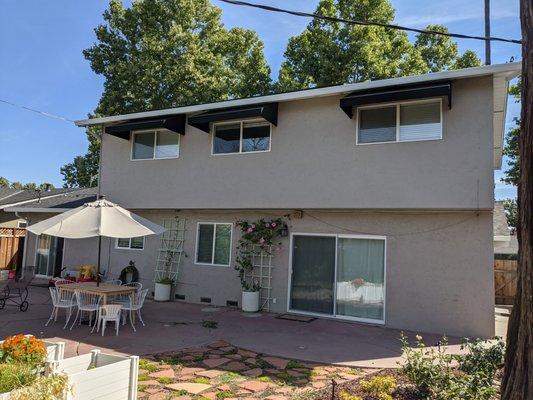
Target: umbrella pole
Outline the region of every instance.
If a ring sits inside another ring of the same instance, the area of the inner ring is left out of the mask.
[[[100,234],[98,241],[98,253],[97,272],[97,278],[96,276],[97,283],[97,287],[99,286],[100,280],[100,268],[101,250],[101,236]]]

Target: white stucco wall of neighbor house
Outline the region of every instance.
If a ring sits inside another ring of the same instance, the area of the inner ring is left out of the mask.
[[[104,134],[103,143],[102,193],[128,208],[143,209],[283,209],[292,208],[423,209],[493,209],[493,180],[492,77],[458,80],[453,82],[453,106],[450,111],[443,100],[443,140],[363,145],[356,146],[356,119],[349,119],[339,107],[339,97],[335,96],[279,103],[278,126],[272,128],[271,152],[212,156],[211,151],[212,136],[189,125],[181,139],[179,158],[160,160],[131,160],[131,141]]]
[[[414,331],[473,337],[491,337],[494,333],[492,254],[492,214],[488,212],[380,212],[326,211],[305,210],[303,218],[288,219],[289,232],[338,234],[359,233],[386,236],[386,279],[385,326]],[[184,251],[176,293],[184,295],[186,302],[199,303],[201,297],[210,297],[214,305],[225,306],[228,300],[240,303],[241,287],[233,267],[239,230],[233,229],[233,247],[230,267],[195,265],[196,230],[198,222],[235,222],[240,219],[253,220],[281,215],[290,211],[229,211],[197,210],[180,212],[162,211],[137,211],[141,215],[159,223],[176,215],[186,220]],[[103,240],[102,265],[115,278],[131,259],[140,271],[140,281],[152,291],[155,261],[160,238],[154,236],[146,238],[144,250],[124,250],[115,248],[114,241]],[[287,312],[290,239],[282,238],[282,248],[273,259],[273,296],[277,301],[271,306],[274,312]],[[96,244],[94,239],[82,240],[66,240],[63,265],[73,267],[87,263],[95,263]]]

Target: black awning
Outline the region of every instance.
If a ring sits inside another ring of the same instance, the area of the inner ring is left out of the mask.
[[[450,80],[443,82],[434,82],[426,84],[406,85],[401,85],[390,87],[355,92],[348,95],[340,100],[340,106],[347,115],[351,118],[353,117],[353,108],[361,105],[397,101],[447,96],[448,100],[448,106],[451,110],[452,90],[452,85]]]
[[[219,110],[209,111],[193,116],[188,118],[188,124],[208,133],[210,129],[210,123],[231,120],[261,117],[274,125],[277,125],[278,113],[278,103],[269,103],[242,107],[228,108]]]
[[[179,114],[166,117],[136,119],[114,125],[105,127],[105,133],[127,140],[129,140],[131,131],[149,129],[166,129],[176,133],[184,135],[185,133],[185,114]]]

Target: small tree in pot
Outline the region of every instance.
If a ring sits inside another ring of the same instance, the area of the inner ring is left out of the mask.
[[[253,257],[262,253],[270,254],[273,250],[275,239],[282,236],[287,231],[287,227],[282,219],[269,220],[261,219],[254,222],[242,221],[238,221],[236,225],[241,229],[241,236],[237,249],[239,254],[236,258],[235,270],[237,271],[243,289],[241,306],[243,311],[254,312],[259,311],[260,307],[260,291],[261,287],[258,279],[253,277]],[[280,241],[276,246],[281,246]]]

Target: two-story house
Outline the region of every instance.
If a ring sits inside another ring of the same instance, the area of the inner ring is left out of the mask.
[[[270,310],[377,324],[397,328],[486,338],[494,334],[493,240],[492,229],[494,171],[501,163],[508,81],[520,73],[520,64],[514,63],[312,89],[279,94],[77,121],[78,127],[102,126],[100,188],[107,198],[159,224],[176,216],[186,223],[182,257],[175,298],[194,303],[206,301],[223,306],[240,302],[241,286],[233,268],[239,231],[234,222],[284,216],[289,230],[272,262]],[[108,240],[102,262],[113,272],[135,260],[143,285],[153,286],[154,267],[160,240],[156,236],[142,239]],[[86,240],[71,257],[96,257],[94,241]]]

